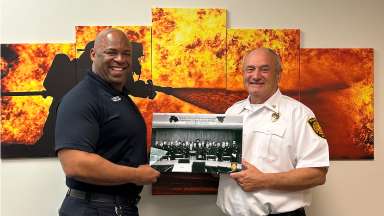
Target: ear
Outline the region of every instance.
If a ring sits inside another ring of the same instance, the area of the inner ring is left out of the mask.
[[[94,48],[93,47],[90,51],[90,57],[92,61],[94,61],[96,56],[96,52]]]
[[[281,76],[281,71],[279,72],[276,71],[277,75],[277,80],[279,83]]]

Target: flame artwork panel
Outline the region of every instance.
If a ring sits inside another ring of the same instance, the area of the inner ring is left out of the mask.
[[[86,71],[90,68],[92,63],[90,59],[90,50],[93,46],[93,42],[99,32],[105,29],[111,28],[115,28],[125,32],[129,40],[135,43],[133,46],[133,62],[134,80],[136,81],[140,80],[146,82],[151,79],[151,27],[145,26],[76,26],[76,48],[77,52],[76,54],[79,60],[77,67],[79,71],[80,77],[84,76]],[[132,99],[138,107],[144,117],[147,127],[148,140],[150,140],[152,116],[152,101],[144,98],[131,96]]]
[[[225,65],[226,33],[226,9],[220,9],[160,8],[154,8],[152,11],[152,34],[153,42],[152,46],[153,52],[153,79],[158,85],[174,87],[207,88],[225,88]]]
[[[176,112],[209,113],[216,112],[215,103],[210,103],[209,98],[201,98],[202,94],[195,92],[199,90],[204,91],[205,95],[215,95],[215,89],[224,90],[226,86],[225,52],[226,48],[226,10],[222,9],[153,8],[152,11],[152,49],[153,53],[152,58],[152,75],[154,83],[157,88],[158,92],[165,93],[155,100],[155,112]]]
[[[283,68],[282,75],[280,82],[280,88],[282,92],[298,99],[299,97],[299,62],[300,40],[300,30],[296,29],[227,29],[227,89],[232,90],[243,90],[242,63],[242,59],[250,50],[260,47],[266,47],[271,49],[278,53],[281,58]]]
[[[374,134],[373,81],[373,49],[366,48],[346,49],[301,49],[300,56],[300,74],[301,96],[302,102],[311,108],[316,115],[325,133],[329,144],[330,154],[330,158],[334,160],[351,159],[374,159]]]
[[[49,115],[51,107],[56,103],[58,97],[63,94],[62,89],[63,85],[76,82],[75,74],[70,70],[66,70],[65,64],[70,65],[75,57],[75,48],[74,44],[1,44],[1,104],[1,137],[2,157],[25,157],[54,156],[52,136],[47,134],[43,135],[43,131],[51,132],[50,127]],[[52,75],[60,73],[65,79],[52,79]],[[55,63],[61,62],[60,66]]]

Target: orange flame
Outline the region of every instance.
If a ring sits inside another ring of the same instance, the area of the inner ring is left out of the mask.
[[[39,91],[44,90],[43,82],[53,60],[56,54],[63,53],[67,55],[71,58],[74,58],[75,54],[74,44],[15,44],[8,47],[17,54],[18,58],[8,70],[7,75],[2,80],[1,86],[3,92],[18,91],[22,92],[31,91]],[[1,118],[2,128],[1,132],[2,142],[7,143],[13,143],[34,144],[41,135],[43,126],[46,119],[49,107],[52,101],[50,97],[44,98],[41,96],[15,97],[8,97],[2,96],[1,101]]]
[[[166,95],[162,93],[158,93],[154,104],[154,112],[159,112],[164,113],[168,112],[183,113],[209,113],[208,111],[199,107],[183,101],[179,99],[172,96]]]
[[[303,102],[312,108],[321,122],[329,143],[331,158],[373,158],[374,145],[373,132],[373,121],[374,117],[373,108],[373,49],[301,49],[300,62],[300,73],[301,89]]]
[[[280,82],[280,88],[282,91],[289,90],[296,90],[299,83],[299,60],[300,38],[300,31],[296,29],[280,29],[282,30],[274,29],[228,29],[227,34],[227,46],[228,50],[227,57],[227,88],[233,90],[239,90],[243,89],[242,66],[242,59],[250,50],[260,47],[265,47],[270,48],[275,51],[280,55],[282,61],[283,69],[282,75],[283,77]]]
[[[182,9],[160,8],[153,8],[152,15],[153,30],[152,34],[153,40],[153,54],[152,58],[153,64],[153,78],[156,84],[171,87],[217,88],[226,88],[225,66],[226,32],[226,11],[222,9]]]

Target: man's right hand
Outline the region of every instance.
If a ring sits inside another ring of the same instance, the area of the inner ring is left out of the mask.
[[[141,165],[135,169],[135,177],[133,183],[137,184],[138,185],[143,185],[155,183],[160,175],[160,173],[156,170],[151,167],[152,166],[146,165]]]

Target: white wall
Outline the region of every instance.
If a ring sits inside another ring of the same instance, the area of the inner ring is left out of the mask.
[[[375,48],[375,140],[376,148],[374,161],[332,161],[326,185],[314,189],[313,203],[308,212],[310,216],[348,216],[381,215],[382,197],[384,193],[384,148],[382,144],[384,140],[384,95],[384,41],[384,14],[384,0],[288,0],[284,1],[274,0],[244,0],[222,1],[216,0],[194,1],[181,1],[97,0],[29,0],[1,0],[1,32],[0,43],[18,43],[35,42],[39,43],[56,42],[74,42],[75,33],[74,26],[79,25],[151,25],[150,8],[155,7],[209,7],[224,8],[228,10],[228,27],[259,28],[298,28],[302,31],[302,48]],[[56,158],[44,159],[10,160],[1,161],[1,216],[18,216],[31,215],[48,216],[55,215],[65,193],[64,176]],[[215,195],[173,196],[150,196],[150,187],[146,187],[143,193],[143,201],[140,205],[140,211],[143,216],[154,215],[181,216],[196,215],[222,215],[215,205]]]

